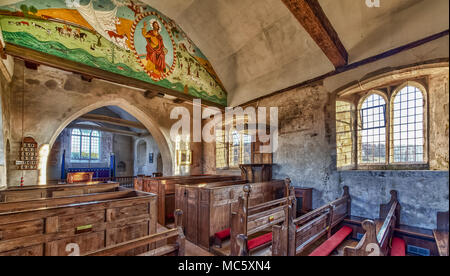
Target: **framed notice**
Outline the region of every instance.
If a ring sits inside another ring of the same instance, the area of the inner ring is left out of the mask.
[[[38,145],[33,138],[29,137],[27,137],[23,139],[19,153],[20,154],[19,159],[21,161],[17,167],[18,170],[37,170],[38,168],[39,153],[38,149]]]

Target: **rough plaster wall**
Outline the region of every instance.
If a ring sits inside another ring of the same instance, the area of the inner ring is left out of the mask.
[[[175,165],[174,143],[170,141],[170,130],[175,120],[170,120],[169,116],[172,109],[178,105],[166,99],[146,97],[144,93],[137,90],[94,79],[91,83],[82,81],[78,75],[51,68],[41,65],[38,70],[32,70],[26,69],[21,61],[16,61],[15,72],[12,89],[11,114],[11,124],[15,126],[12,132],[10,160],[16,160],[20,145],[22,126],[21,102],[23,90],[25,94],[24,135],[33,137],[39,145],[50,143],[57,130],[61,128],[75,116],[81,116],[84,110],[90,113],[89,107],[96,109],[100,108],[102,104],[109,105],[118,105],[134,116],[144,124],[146,120],[152,120],[155,126],[159,131],[160,138],[156,138],[153,132],[155,140],[165,141],[167,150],[162,151],[164,161],[168,159]],[[13,186],[18,185],[23,172],[11,169],[7,171],[9,178],[8,185]],[[38,171],[26,171],[24,175],[26,185],[36,185],[38,180]],[[164,165],[164,174],[169,175],[174,171],[173,167]],[[201,158],[201,154],[193,154],[194,162],[196,158]],[[183,105],[190,110],[193,106]],[[141,118],[135,114],[142,114]]]
[[[0,122],[1,120],[0,137],[1,148],[0,153],[0,190],[7,188],[7,174],[8,160],[7,156],[8,152],[8,148],[7,145],[10,138],[10,122],[9,124],[10,116],[10,110],[9,106],[10,98],[10,85],[4,78],[3,74],[0,74],[0,105],[1,115]]]
[[[352,215],[370,218],[374,219],[378,217],[380,204],[389,202],[390,196],[390,190],[397,190],[399,195],[399,201],[401,205],[401,224],[431,229],[436,228],[436,216],[437,212],[448,211],[449,207],[449,175],[448,171],[344,171],[339,173],[339,189],[346,185],[350,187],[350,193],[352,197]]]
[[[134,159],[133,148],[133,138],[128,136],[117,135],[113,135],[113,144],[112,151],[115,155],[116,165],[116,176],[133,176]],[[123,162],[125,164],[125,168],[118,168],[120,162]]]
[[[335,124],[335,95],[320,83],[315,85],[290,91],[261,100],[254,105],[262,107],[279,107],[279,129],[280,133],[278,150],[274,155],[274,178],[281,179],[290,177],[295,186],[313,188],[313,207],[316,208],[340,196],[344,185],[348,185],[353,199],[352,215],[370,218],[377,218],[380,204],[389,202],[389,190],[394,189],[398,190],[402,207],[402,224],[433,229],[436,224],[436,212],[448,210],[448,195],[449,191],[448,172],[448,166],[435,166],[431,169],[440,171],[347,171],[339,172],[336,167]],[[448,75],[444,76],[435,76],[430,78],[430,119],[437,118],[430,129],[430,146],[436,154],[430,156],[432,165],[439,160],[448,160],[448,126],[448,88]],[[204,144],[204,160],[206,172],[213,172],[214,168],[205,164],[214,160],[214,144]],[[340,81],[334,80],[335,84]]]
[[[331,119],[329,114],[333,114],[334,109],[333,100],[321,84],[300,89],[296,89],[283,94],[265,99],[259,102],[258,106],[279,107],[279,144],[278,149],[274,154],[274,178],[278,179],[291,178],[293,185],[300,187],[314,187],[313,199],[314,209],[335,198],[338,193],[337,183],[338,179],[335,167],[335,154],[333,150],[333,144],[330,133],[331,129],[328,125]]]
[[[47,179],[52,180],[57,180],[61,178],[61,162],[62,156],[64,149],[66,153],[65,158],[65,168],[109,168],[110,164],[110,155],[113,151],[113,134],[109,133],[102,133],[100,143],[101,151],[100,160],[97,162],[76,162],[71,160],[71,133],[72,129],[65,129],[60,135],[57,139],[52,150],[55,154],[55,159],[49,157],[49,161],[47,169]]]
[[[437,76],[432,76],[429,80],[430,119],[430,123],[430,169],[435,170],[449,170],[449,75],[439,75]]]
[[[134,169],[133,171],[135,176],[138,175],[144,175],[151,176],[155,172],[157,172],[157,158],[160,151],[157,144],[152,136],[146,136],[148,137],[138,138],[139,139],[133,138],[133,144],[134,160],[136,161],[134,164]],[[149,163],[149,154],[153,152],[153,163]],[[145,146],[145,150],[143,153],[140,146],[143,142]],[[142,164],[139,164],[139,160],[142,160]]]

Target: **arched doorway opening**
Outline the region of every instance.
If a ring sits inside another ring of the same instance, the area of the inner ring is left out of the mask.
[[[73,114],[63,123],[60,126],[51,139],[49,145],[52,149],[60,143],[59,138],[68,127],[73,127],[73,124],[80,121],[80,117],[84,117],[86,114],[94,112],[99,109],[107,107],[112,107],[123,110],[126,113],[135,118],[136,122],[143,125],[146,133],[138,133],[133,139],[132,145],[126,149],[133,159],[134,152],[136,152],[135,145],[137,145],[136,141],[142,138],[138,136],[149,136],[153,139],[158,151],[153,154],[156,156],[160,153],[162,166],[164,175],[171,175],[173,166],[172,163],[173,150],[170,141],[159,127],[153,120],[153,119],[144,112],[122,99],[114,99],[112,101],[94,104],[79,111]],[[137,172],[133,169],[137,163],[142,164],[150,162],[150,158],[147,150],[143,151],[144,145],[140,145],[140,152],[146,152],[139,156],[139,160],[135,159],[130,165],[126,164],[125,168],[130,168],[131,173]],[[47,163],[47,167],[52,165],[51,162],[55,162],[55,158],[52,158],[53,150],[51,152]],[[48,179],[55,179],[55,174],[53,171],[53,175],[47,174]],[[127,163],[116,159],[116,167],[118,164]],[[155,159],[155,173],[156,171],[156,157]],[[61,151],[59,155],[64,154]],[[65,154],[69,154],[67,150]]]

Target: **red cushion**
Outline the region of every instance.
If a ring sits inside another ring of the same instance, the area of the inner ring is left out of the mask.
[[[167,217],[169,219],[174,219],[175,218],[174,214],[168,214]]]
[[[349,226],[344,226],[337,232],[325,242],[311,253],[309,256],[329,256],[352,232],[352,228],[348,227]]]
[[[272,242],[272,233],[267,233],[267,234],[260,236],[249,241],[248,242],[248,249],[251,250],[267,243]]]
[[[230,236],[231,229],[229,228],[227,229],[217,233],[215,233],[215,237],[216,237],[221,240],[223,240],[229,238]]]
[[[396,237],[395,236],[392,240],[392,246],[390,254],[390,256],[405,256],[406,254],[406,244],[404,240]]]

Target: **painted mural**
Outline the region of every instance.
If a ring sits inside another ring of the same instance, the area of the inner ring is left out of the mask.
[[[187,36],[176,23],[151,7],[134,0],[4,0],[0,0],[0,29],[6,42],[85,64],[100,69],[151,83],[199,98],[223,105],[227,105],[227,94],[221,82],[210,63],[201,51]]]

